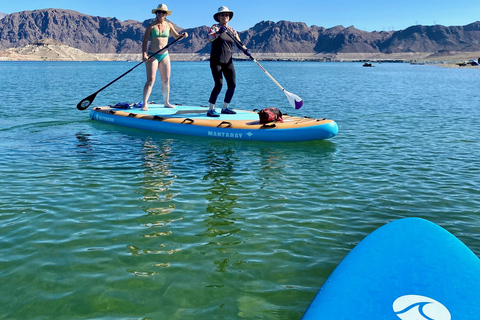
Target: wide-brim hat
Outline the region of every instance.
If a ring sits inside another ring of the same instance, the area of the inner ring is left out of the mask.
[[[157,8],[156,9],[152,9],[152,13],[155,14],[156,14],[157,11],[163,11],[167,12],[167,16],[171,15],[172,11],[168,9],[167,5],[163,4],[159,4]]]
[[[222,13],[229,13],[230,21],[233,18],[234,12],[228,9],[228,7],[224,6],[219,7],[217,14],[216,12],[213,17],[215,21],[219,22],[218,15]]]

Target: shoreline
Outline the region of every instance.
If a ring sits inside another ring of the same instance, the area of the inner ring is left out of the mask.
[[[438,52],[425,52],[377,53],[317,53],[313,52],[305,53],[252,53],[256,60],[261,61],[289,61],[328,62],[359,62],[384,63],[439,64],[443,65],[447,64],[452,66],[465,67],[477,67],[470,64],[472,59],[480,63],[480,51],[467,52],[453,51],[440,51]],[[12,48],[0,50],[0,61],[135,61],[140,62],[142,58],[140,53],[128,53],[124,54],[114,53],[88,53],[81,50],[64,44],[58,41],[51,39],[44,39],[19,48]],[[209,53],[197,54],[199,53],[181,53],[169,52],[171,61],[209,61]],[[242,61],[250,59],[238,50],[233,51],[234,60]]]
[[[477,60],[480,56],[480,52],[448,52],[446,53],[394,53],[390,54],[376,53],[345,53],[333,54],[311,53],[252,53],[256,60],[261,61],[323,62],[360,62],[383,63],[401,63],[445,65],[450,67],[469,68],[480,68],[472,65],[460,66],[460,64],[470,61],[472,59]],[[25,47],[21,49],[9,49],[0,51],[0,61],[118,61],[141,62],[141,54],[126,54],[104,53],[93,54],[84,52],[67,46],[59,46],[46,45],[42,46]],[[209,54],[184,53],[170,53],[171,61],[187,62],[185,61],[200,62],[209,60]],[[251,60],[240,52],[235,52],[232,57],[237,61],[246,61]]]

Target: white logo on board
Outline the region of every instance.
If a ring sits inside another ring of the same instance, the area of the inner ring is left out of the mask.
[[[451,316],[449,310],[441,303],[428,297],[416,295],[405,295],[396,299],[393,304],[393,310],[398,317],[403,320],[451,320]]]

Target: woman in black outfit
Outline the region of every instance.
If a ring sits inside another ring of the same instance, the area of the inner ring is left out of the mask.
[[[212,91],[209,100],[209,110],[206,116],[215,117],[221,116],[215,110],[215,105],[217,98],[221,91],[223,83],[224,76],[228,87],[225,96],[224,103],[221,114],[237,114],[229,106],[235,90],[236,84],[236,76],[232,56],[232,47],[235,42],[230,36],[227,31],[239,40],[240,39],[236,31],[227,24],[232,18],[234,13],[224,6],[221,6],[213,17],[218,23],[211,27],[208,34],[208,41],[212,43],[210,62],[210,66],[215,83],[215,86]]]

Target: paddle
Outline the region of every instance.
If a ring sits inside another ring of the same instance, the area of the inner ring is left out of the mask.
[[[233,35],[227,30],[226,32],[236,43],[241,48],[245,55],[246,55],[258,65],[273,81],[284,93],[289,101],[290,105],[296,109],[300,109],[303,105],[303,103],[302,99],[298,96],[287,91],[278,83],[254,57],[250,54],[248,49]]]
[[[89,96],[85,98],[77,104],[77,109],[80,110],[84,110],[88,108],[91,105],[97,94],[118,80],[133,70],[144,62],[145,61],[142,61],[126,72],[97,91]],[[165,50],[176,42],[183,38],[183,34],[181,36],[165,46],[161,49],[149,56],[148,59]]]

